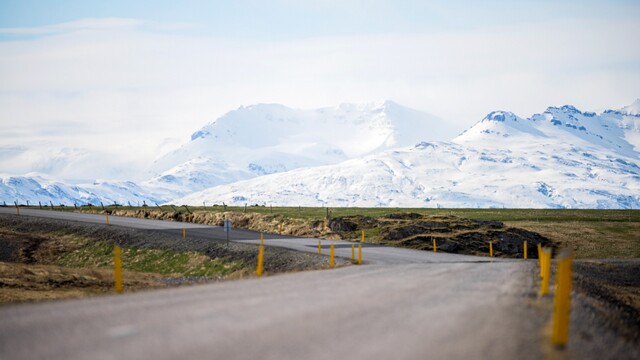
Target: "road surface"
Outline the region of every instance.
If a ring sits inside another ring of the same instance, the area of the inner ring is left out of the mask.
[[[319,271],[312,271],[187,287],[86,299],[0,307],[0,359],[318,359],[339,358],[362,359],[535,359],[541,356],[541,332],[546,320],[539,309],[532,305],[534,296],[535,261],[513,260],[502,261],[485,258],[368,245],[364,250],[366,265]],[[180,229],[187,226],[189,234],[222,238],[224,234],[220,227],[109,216],[111,225],[175,232],[177,240]],[[267,235],[265,241],[267,245],[287,247],[303,251],[317,251],[317,240]],[[104,216],[21,209],[22,215],[64,218],[68,220],[104,223]],[[233,241],[259,242],[257,232],[233,230]],[[351,257],[350,243],[335,241],[338,256]],[[0,212],[15,213],[15,209],[0,207]]]

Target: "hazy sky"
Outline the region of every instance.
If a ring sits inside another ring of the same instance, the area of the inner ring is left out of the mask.
[[[159,145],[185,141],[192,132],[233,108],[254,103],[277,103],[303,108],[330,106],[345,102],[375,102],[387,99],[437,115],[463,130],[493,110],[509,110],[526,117],[551,105],[572,104],[586,111],[622,107],[640,97],[640,2],[636,1],[369,1],[256,1],[58,1],[0,0],[0,173],[19,173],[29,170],[30,162],[45,163],[52,152],[59,159],[97,149],[110,158],[101,164],[145,163],[157,155]],[[24,152],[36,146],[47,152]]]

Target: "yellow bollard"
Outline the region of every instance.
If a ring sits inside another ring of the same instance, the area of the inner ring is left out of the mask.
[[[263,246],[264,244],[264,237],[262,231],[260,234],[260,245]]]
[[[118,246],[114,246],[114,288],[117,293],[122,293],[123,289],[122,265],[121,254],[121,248]]]
[[[527,241],[524,241],[523,248],[524,248],[523,252],[524,250],[524,259],[527,260]]]
[[[318,254],[321,254],[322,253],[321,248],[321,242],[322,241],[318,240]]]
[[[542,245],[539,243],[538,242],[537,248],[538,252],[539,268],[540,278],[542,278],[542,267],[543,269],[542,260]]]
[[[280,223],[279,226],[279,235],[282,235],[283,227],[282,223]]]
[[[334,245],[333,242],[330,246],[330,255],[329,266],[330,268],[334,268],[335,264],[335,254]]]
[[[355,261],[355,244],[352,244],[351,260],[354,261]]]
[[[264,246],[260,245],[262,246],[259,246],[259,251],[257,263],[256,276],[261,277],[263,272],[264,252]]]
[[[554,307],[552,331],[552,343],[559,347],[564,347],[568,341],[569,331],[570,310],[572,279],[572,256],[570,250],[565,250],[559,255],[557,267],[556,286],[554,301]]]
[[[183,228],[182,231],[182,237],[185,238],[186,238],[186,228]]]
[[[363,229],[362,231],[361,238],[361,242],[364,243],[365,241],[365,234]]]
[[[107,214],[105,214],[106,218],[106,224],[109,225],[109,215]]]
[[[543,295],[547,295],[549,291],[550,276],[551,268],[551,249],[544,248],[542,251],[542,276],[540,294]]]
[[[437,253],[437,247],[436,240],[434,239],[432,239],[432,245],[434,254],[436,251]]]
[[[362,263],[362,246],[363,245],[359,244],[358,249],[358,265],[361,265]]]
[[[491,240],[489,243],[490,257],[493,257],[493,243]]]

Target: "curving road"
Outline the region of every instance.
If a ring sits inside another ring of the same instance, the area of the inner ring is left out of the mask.
[[[485,257],[475,257],[364,245],[365,266],[350,266],[332,270],[313,271],[179,288],[86,299],[0,307],[0,359],[316,359],[339,358],[364,359],[532,359],[541,357],[540,340],[544,317],[530,301],[534,295],[535,261],[490,261]],[[175,232],[177,237],[182,226],[191,234],[223,239],[225,235],[220,227],[109,216],[110,225]],[[313,252],[317,252],[317,240],[267,235],[265,244]],[[21,209],[22,216],[54,217],[74,221],[104,223],[104,216],[96,215]],[[232,230],[230,238],[236,241],[259,243],[258,233],[244,230]],[[334,241],[337,256],[351,257],[351,243]],[[0,208],[0,213],[16,214],[14,208]]]

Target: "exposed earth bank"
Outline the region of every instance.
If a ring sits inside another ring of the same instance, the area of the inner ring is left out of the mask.
[[[438,251],[470,255],[489,256],[491,242],[495,257],[522,258],[524,254],[524,242],[527,241],[527,254],[529,258],[537,258],[537,244],[555,249],[557,244],[536,232],[508,226],[499,221],[472,220],[455,216],[427,215],[412,213],[390,214],[378,217],[356,216],[347,216],[321,220],[308,220],[291,218],[276,214],[263,214],[252,212],[218,212],[196,211],[190,214],[183,212],[163,211],[150,208],[133,210],[125,209],[98,211],[112,215],[196,223],[222,226],[225,219],[231,220],[234,227],[271,233],[282,233],[286,235],[359,241],[364,231],[366,242],[376,243],[391,246],[432,251],[434,239]]]

